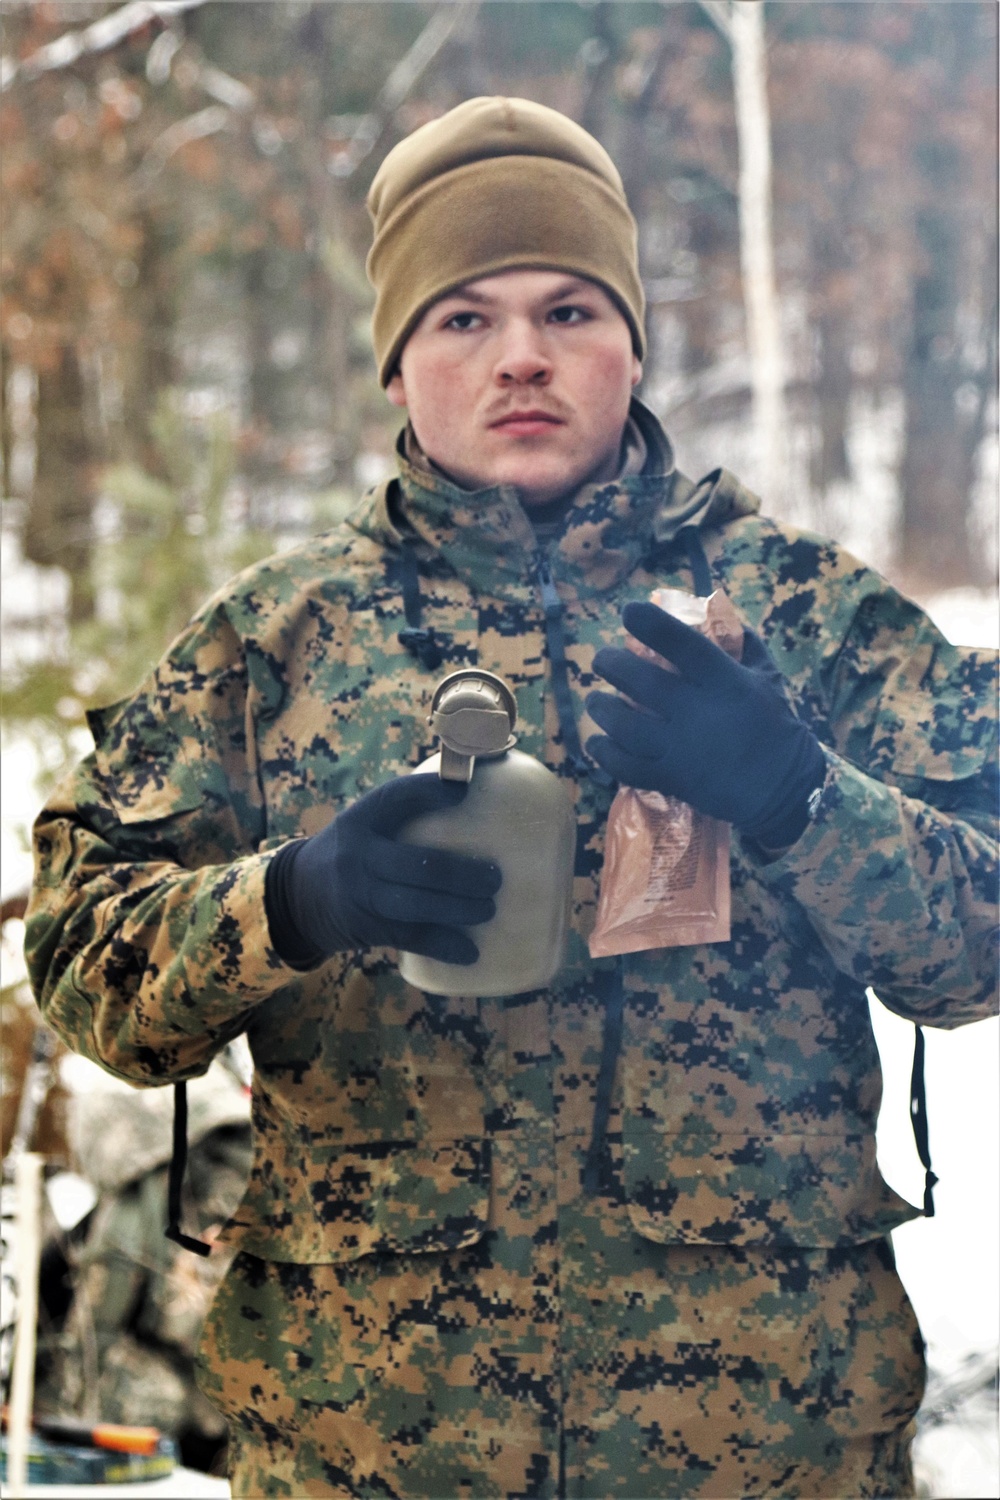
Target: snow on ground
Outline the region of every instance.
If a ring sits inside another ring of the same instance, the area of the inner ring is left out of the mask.
[[[992,591],[966,587],[947,590],[918,601],[934,621],[945,636],[955,644],[997,648],[1000,644],[1000,602]]]

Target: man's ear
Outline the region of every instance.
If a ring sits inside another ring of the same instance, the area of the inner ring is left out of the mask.
[[[385,387],[386,393],[391,403],[405,409],[407,402],[402,375],[397,365],[396,370]]]
[[[633,355],[632,370],[632,386],[634,387],[641,381],[643,372],[642,365],[637,356]]]

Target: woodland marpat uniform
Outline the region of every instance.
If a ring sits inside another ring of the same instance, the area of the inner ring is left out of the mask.
[[[661,585],[691,589],[700,558],[772,652],[797,710],[827,747],[828,773],[815,818],[791,851],[769,862],[734,835],[731,942],[630,955],[622,961],[625,1003],[599,1191],[582,1188],[615,961],[588,958],[610,789],[585,774],[563,743],[541,595],[542,555],[529,519],[510,490],[462,491],[401,456],[399,478],[366,497],[348,524],[253,568],[213,598],[134,698],[92,718],[97,750],[51,798],[37,825],[38,882],[27,930],[31,971],[48,1020],[73,1047],[141,1086],[198,1075],[227,1040],[245,1029],[254,1055],[254,1166],[248,1191],[224,1236],[239,1249],[202,1340],[203,1384],[234,1424],[234,1494],[393,1496],[877,1496],[908,1493],[907,1440],[924,1381],[920,1335],[893,1268],[887,1231],[918,1213],[883,1183],[874,1156],[881,1080],[864,987],[905,1017],[947,1028],[991,1013],[996,969],[993,654],[951,647],[917,608],[836,545],[761,518],[754,498],[723,470],[695,486],[674,471],[667,441],[640,407],[634,409],[652,456],[642,473],[582,491],[544,555],[562,606],[569,684],[582,739],[595,649],[622,641],[619,607]],[[389,950],[338,955],[306,974],[289,969],[267,943],[263,880],[270,852],[431,754],[427,717],[433,688],[447,671],[474,664],[503,675],[518,694],[520,745],[567,779],[579,827],[570,960],[549,990],[502,1000],[432,997],[404,984]],[[406,547],[418,560],[421,621],[444,655],[428,670],[401,643]]]

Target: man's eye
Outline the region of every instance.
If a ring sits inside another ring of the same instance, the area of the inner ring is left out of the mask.
[[[444,324],[444,328],[463,332],[472,330],[481,324],[482,320],[479,314],[469,311],[455,313],[448,318]]]
[[[552,321],[564,325],[573,324],[589,320],[591,315],[585,308],[574,305],[564,305],[552,309],[549,316]]]

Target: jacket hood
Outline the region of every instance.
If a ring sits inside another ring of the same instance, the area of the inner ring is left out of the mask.
[[[709,529],[759,509],[759,501],[720,468],[695,484],[677,469],[671,442],[654,414],[634,397],[629,414],[646,446],[646,460],[640,473],[627,473],[612,481],[582,486],[548,540],[545,550],[557,576],[584,597],[602,592],[619,584],[659,544],[668,544],[684,525]],[[495,486],[473,491],[463,489],[429,466],[417,465],[407,457],[402,437],[397,446],[398,475],[366,494],[348,522],[357,531],[393,549],[407,536],[414,539],[478,590],[500,593],[534,579],[541,549],[532,521],[513,486]]]

